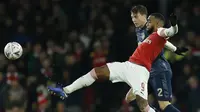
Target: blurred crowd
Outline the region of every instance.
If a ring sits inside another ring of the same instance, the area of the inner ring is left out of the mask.
[[[131,5],[140,4],[146,5],[150,13],[159,11],[159,2],[154,0],[5,0],[0,2],[0,35],[1,39],[0,70],[0,112],[135,112],[133,107],[124,103],[123,99],[129,88],[126,84],[121,83],[117,84],[111,84],[111,82],[104,82],[98,81],[92,86],[73,93],[65,102],[56,97],[50,95],[46,89],[47,85],[57,85],[64,86],[72,83],[75,79],[88,72],[91,68],[103,65],[108,62],[117,61],[126,61],[135,49],[137,45],[135,32],[135,28],[131,21],[130,14]],[[178,15],[179,23],[179,34],[168,41],[170,41],[177,46],[186,46],[191,50],[184,56],[179,56],[171,52],[166,50],[165,55],[171,64],[173,71],[173,78],[172,83],[174,96],[172,102],[183,112],[200,112],[200,88],[199,84],[200,72],[200,11],[200,4],[185,1],[181,2],[171,1],[168,5],[167,15],[173,11]],[[13,61],[6,59],[3,53],[4,45],[10,41],[16,41],[23,45],[24,54],[19,60]],[[156,105],[155,98],[150,98],[150,104]]]

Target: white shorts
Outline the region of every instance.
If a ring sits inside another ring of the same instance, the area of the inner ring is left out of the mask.
[[[119,62],[107,63],[108,69],[109,67],[110,75],[110,79],[113,83],[120,82],[125,82],[133,89],[133,93],[134,95],[138,95],[147,100],[148,94],[147,86],[149,77],[149,72],[145,67],[132,63],[128,61],[124,62]]]

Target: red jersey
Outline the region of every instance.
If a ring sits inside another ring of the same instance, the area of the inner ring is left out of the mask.
[[[137,48],[129,59],[129,61],[145,67],[150,71],[151,67],[153,62],[161,52],[164,47],[165,43],[166,43],[166,39],[163,37],[159,36],[157,32],[154,32],[142,42]]]

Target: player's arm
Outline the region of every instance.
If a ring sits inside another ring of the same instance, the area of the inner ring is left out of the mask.
[[[162,35],[162,37],[168,38],[173,36],[174,35],[178,33],[178,31],[177,18],[173,13],[172,15],[171,13],[170,18],[171,27],[167,29],[160,29],[160,35]],[[165,45],[166,48],[175,53],[179,55],[184,55],[182,54],[188,51],[188,48],[184,47],[177,47],[173,45],[173,44],[168,41],[167,41]]]
[[[174,25],[176,26],[172,26],[169,28],[158,28],[157,32],[159,36],[163,37],[167,39],[173,36],[178,33],[178,25]]]
[[[166,38],[167,40],[170,36],[171,37],[178,33],[178,30],[177,19],[176,15],[172,14],[170,15],[170,19],[171,27],[169,28],[158,28],[157,32],[159,36],[160,35],[162,37]]]
[[[167,41],[165,44],[165,48],[166,48],[171,51],[174,52],[177,50],[177,47],[172,44],[171,42]]]
[[[177,47],[173,45],[173,44],[168,41],[167,41],[165,45],[165,49],[166,48],[175,53],[179,55],[184,55],[184,53],[188,51],[188,48],[184,47]]]

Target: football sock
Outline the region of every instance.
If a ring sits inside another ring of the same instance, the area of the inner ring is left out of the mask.
[[[91,71],[86,74],[87,75],[82,76],[76,80],[70,85],[63,88],[63,89],[65,92],[65,93],[69,94],[75,91],[84,87],[90,86],[90,85],[94,83],[96,79],[97,79],[96,74],[94,69],[91,70]]]
[[[181,112],[171,104],[167,106],[163,111],[164,112]]]

